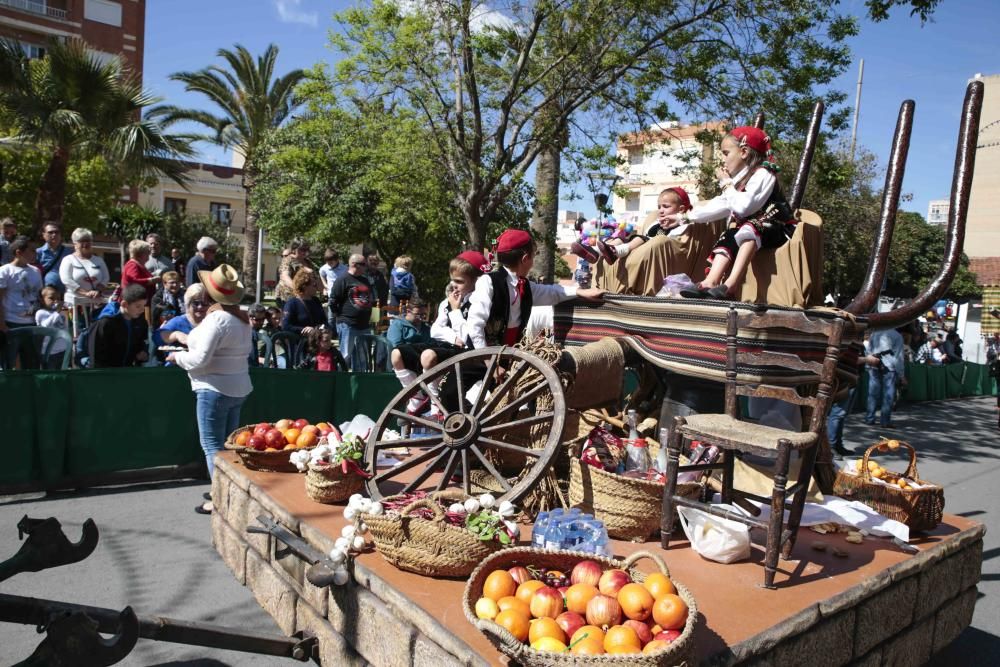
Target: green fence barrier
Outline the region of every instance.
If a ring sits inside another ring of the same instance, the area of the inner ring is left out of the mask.
[[[195,415],[195,402],[187,374],[176,368],[136,368],[62,371],[21,371],[0,373],[0,403],[3,407],[3,440],[6,452],[5,466],[0,466],[0,486],[35,483],[56,485],[60,480],[77,476],[194,463],[202,460]],[[400,387],[392,373],[352,374],[270,369],[250,369],[254,389],[241,410],[241,424],[289,418],[341,423],[362,412],[375,420]]]
[[[910,402],[933,401],[954,398],[988,395],[995,395],[997,390],[996,380],[989,375],[988,366],[969,362],[964,363],[933,366],[922,364],[907,364],[907,385],[901,397]],[[867,368],[859,379],[860,392],[855,405],[864,408],[867,391]]]

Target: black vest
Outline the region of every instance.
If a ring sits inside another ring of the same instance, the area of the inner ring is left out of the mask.
[[[493,296],[489,314],[485,328],[485,334],[487,345],[502,345],[509,318],[511,302],[508,280],[508,273],[506,269],[502,268],[489,274],[493,288]],[[532,297],[530,285],[526,283],[524,293],[520,305],[520,321],[518,334],[519,341],[527,325],[532,307]]]
[[[736,218],[736,223],[750,222],[758,225],[769,223],[796,224],[797,221],[775,175],[775,184],[767,201],[759,210],[743,218]],[[741,182],[736,185],[737,190],[744,191],[749,180],[757,169],[766,169],[766,167],[756,167]]]

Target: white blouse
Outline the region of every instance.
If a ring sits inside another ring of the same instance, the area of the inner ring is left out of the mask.
[[[193,390],[208,389],[230,397],[237,398],[247,396],[252,390],[248,369],[248,358],[251,348],[251,326],[236,316],[222,311],[215,311],[208,314],[202,322],[192,330],[188,337],[188,350],[174,353],[177,365],[188,372]]]
[[[730,181],[726,183],[722,193],[689,212],[688,219],[694,223],[706,223],[732,216],[744,218],[762,209],[771,195],[776,183],[776,177],[766,168],[758,168],[750,177],[743,192],[733,186],[745,177],[747,169],[742,170]]]
[[[65,285],[68,294],[75,294],[79,291],[101,290],[106,285],[110,278],[108,269],[103,259],[97,255],[93,255],[89,258],[84,259],[74,253],[63,258],[59,268],[60,281]]]

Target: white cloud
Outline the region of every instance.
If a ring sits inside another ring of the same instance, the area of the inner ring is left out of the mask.
[[[317,27],[318,23],[318,12],[307,12],[300,9],[303,0],[273,0],[280,19],[284,23],[301,23],[313,27]]]

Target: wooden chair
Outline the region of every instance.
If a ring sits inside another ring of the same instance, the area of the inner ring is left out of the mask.
[[[794,545],[827,414],[832,402],[833,387],[844,327],[844,319],[811,317],[801,312],[778,311],[764,312],[740,312],[732,307],[727,314],[725,414],[701,414],[677,417],[669,441],[661,526],[661,544],[667,548],[674,525],[674,508],[678,505],[690,507],[766,530],[767,535],[765,559],[764,588],[773,588],[779,554],[788,559]],[[722,503],[730,503],[750,499],[771,505],[769,520],[741,516],[707,504],[675,495],[678,472],[714,469],[722,470]],[[741,396],[779,399],[811,410],[807,431],[796,432],[739,420],[739,400]],[[754,346],[752,337],[738,339],[738,333],[764,329],[781,329],[825,335],[827,340],[822,362],[816,360],[817,350],[812,348],[812,360],[798,354],[768,352]],[[774,460],[773,489],[770,499],[733,488],[734,456],[738,452]],[[724,455],[717,464],[679,466],[679,456],[683,440],[695,440],[718,447]],[[792,452],[800,452],[801,464],[797,482],[786,489],[790,459]],[[760,379],[790,377],[785,386],[763,383]],[[789,512],[787,523],[783,520],[786,508]]]

